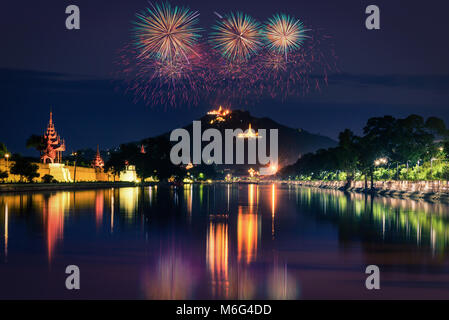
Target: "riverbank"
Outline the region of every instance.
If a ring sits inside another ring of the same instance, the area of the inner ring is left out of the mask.
[[[373,190],[371,190],[371,185],[368,181],[368,192],[384,196],[403,198],[424,199],[437,200],[449,202],[449,185],[448,181],[420,181],[416,182],[412,181],[375,181]],[[302,186],[319,188],[324,189],[330,189],[354,192],[362,193],[366,193],[364,181],[353,181],[349,187],[345,189],[346,181],[289,181],[288,183]]]
[[[132,187],[137,186],[137,184],[132,182],[78,182],[76,183],[25,183],[21,184],[17,183],[5,184],[0,184],[0,193],[17,192],[27,192],[50,191],[78,190],[95,189],[115,188]]]

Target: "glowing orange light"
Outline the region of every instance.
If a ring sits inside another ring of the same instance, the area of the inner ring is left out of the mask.
[[[258,242],[259,232],[259,223],[257,214],[245,213],[242,212],[242,208],[243,207],[239,206],[239,210],[237,224],[238,250],[238,261],[240,262],[244,261],[248,264],[255,260],[257,253]]]
[[[229,293],[228,255],[228,228],[227,224],[210,222],[207,240],[207,263],[212,279],[213,293],[219,295],[224,293],[225,297],[227,297]]]
[[[250,139],[253,138],[257,138],[259,137],[258,133],[255,132],[253,128],[252,130],[251,124],[249,124],[249,128],[243,133],[238,134],[237,138],[246,138]]]

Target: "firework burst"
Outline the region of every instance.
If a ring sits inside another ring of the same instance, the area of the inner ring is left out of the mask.
[[[328,86],[328,75],[339,71],[333,42],[331,37],[320,29],[316,29],[310,32],[310,40],[294,52],[290,53],[288,60],[285,59],[281,53],[269,52],[259,56],[255,62],[258,66],[258,74],[264,74],[263,85],[263,92],[273,98],[279,98],[282,100],[292,96],[304,96],[314,91],[321,91],[323,87]]]
[[[212,74],[210,67],[212,64],[206,51],[200,44],[194,47],[195,52],[187,56],[189,62],[183,57],[179,56],[165,60],[149,58],[143,59],[138,57],[137,49],[131,45],[127,45],[120,51],[116,65],[118,68],[114,76],[119,80],[117,88],[133,96],[135,103],[142,101],[146,104],[156,106],[169,106],[176,107],[182,105],[196,105],[203,99],[208,99],[207,94],[214,91],[208,85],[213,82],[210,79]]]
[[[168,3],[151,4],[151,8],[147,8],[144,12],[136,14],[137,20],[133,29],[136,47],[139,49],[138,58],[147,58],[151,57],[163,60],[171,60],[176,59],[181,56],[188,60],[187,56],[195,52],[194,48],[200,36],[200,28],[195,27],[199,20],[199,13],[183,7],[173,7]]]
[[[188,106],[213,101],[252,105],[261,99],[269,97],[282,100],[296,96],[302,96],[315,91],[320,91],[328,82],[328,75],[338,71],[337,62],[332,38],[318,29],[305,29],[303,23],[287,15],[275,15],[263,26],[251,17],[242,13],[231,13],[225,16],[215,13],[219,18],[207,42],[200,40],[200,29],[196,27],[199,13],[183,8],[173,7],[167,3],[152,6],[143,13],[137,15],[138,21],[133,24],[134,40],[121,51],[118,63],[119,69],[116,75],[120,89],[132,94],[135,102],[142,100],[147,104],[155,106]]]
[[[287,60],[287,54],[300,48],[304,41],[307,37],[306,32],[310,30],[305,29],[302,22],[284,14],[277,14],[270,18],[264,27],[264,36],[267,44],[267,48],[272,51],[283,54]]]
[[[248,15],[239,12],[235,14],[231,13],[222,19],[218,20],[216,25],[212,28],[216,30],[209,35],[214,48],[220,52],[224,57],[232,61],[245,61],[258,51],[263,44],[263,41],[261,31],[261,25],[254,19]]]

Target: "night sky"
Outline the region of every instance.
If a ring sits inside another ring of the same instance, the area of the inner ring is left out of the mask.
[[[33,155],[37,152],[25,149],[25,140],[32,134],[42,134],[48,121],[48,113],[52,106],[57,130],[66,141],[68,151],[100,145],[102,149],[151,136],[185,125],[202,115],[213,106],[205,104],[195,107],[161,108],[133,102],[132,97],[116,90],[111,74],[116,70],[114,63],[119,49],[130,40],[130,29],[136,13],[147,6],[147,0],[89,0],[43,1],[10,1],[3,3],[0,12],[0,30],[2,41],[0,53],[0,141],[5,143],[10,151]],[[200,12],[200,25],[208,31],[216,18],[212,12],[244,11],[262,22],[276,12],[285,12],[326,30],[333,36],[341,73],[330,77],[330,84],[320,92],[282,102],[267,99],[251,106],[235,105],[231,108],[246,109],[256,116],[267,116],[283,124],[336,138],[339,131],[349,128],[359,133],[369,117],[386,115],[404,116],[414,113],[426,116],[434,115],[443,118],[449,126],[449,43],[447,39],[449,28],[449,2],[441,0],[417,1],[381,0],[359,1],[353,0],[337,1],[333,0],[295,1],[287,0],[263,1],[232,0],[222,1],[178,0],[170,3],[184,5]],[[381,12],[381,31],[368,31],[365,27],[365,7],[370,4],[379,5]],[[67,30],[65,26],[65,7],[71,4],[79,5],[81,13],[81,30]]]

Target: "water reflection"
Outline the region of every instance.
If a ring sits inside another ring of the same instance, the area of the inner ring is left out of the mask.
[[[96,222],[97,228],[101,226],[103,222],[104,199],[104,192],[105,191],[101,190],[96,193],[95,202],[95,210]]]
[[[437,252],[444,253],[449,244],[449,228],[448,205],[440,202],[432,202],[382,197],[376,197],[366,196],[362,194],[350,193],[345,194],[338,191],[305,189],[297,188],[297,204],[311,208],[315,208],[318,216],[329,215],[330,220],[337,221],[340,225],[349,223],[356,225],[366,224],[381,237],[383,241],[398,239],[411,243],[415,243],[419,246],[424,245],[430,245],[433,253]]]
[[[139,188],[134,188],[128,187],[130,188],[123,188],[119,189],[119,194],[120,208],[121,212],[123,212],[127,219],[132,219],[137,207],[138,203],[139,192]]]
[[[206,259],[208,268],[211,275],[211,284],[212,294],[215,296],[228,298],[229,294],[229,272],[228,268],[229,260],[228,223],[220,222],[216,222],[210,221],[208,229],[206,252]]]
[[[143,280],[144,286],[144,291],[147,299],[160,300],[176,300],[187,299],[191,296],[195,280],[189,262],[180,255],[182,254],[179,253],[175,254],[170,254],[161,256],[157,264],[156,270],[146,272]]]
[[[111,210],[110,217],[110,225],[111,233],[113,233],[114,227],[114,211],[115,203],[114,192],[114,188],[112,188],[110,194],[110,206]]]
[[[248,264],[256,259],[260,233],[259,232],[259,228],[260,220],[258,215],[250,212],[250,210],[246,211],[244,207],[240,206],[238,208],[237,233],[238,231],[238,261]]]
[[[301,188],[296,186],[243,184],[205,185],[188,185],[183,188],[155,187],[19,194],[5,194],[0,196],[0,207],[4,233],[1,266],[13,274],[15,269],[23,268],[24,260],[31,267],[43,259],[48,264],[61,266],[82,260],[86,271],[93,270],[89,281],[101,297],[108,297],[115,291],[118,298],[181,299],[199,298],[250,299],[292,299],[312,297],[319,287],[346,285],[345,289],[353,292],[351,297],[358,298],[359,272],[366,264],[379,264],[387,272],[392,269],[405,285],[397,290],[406,295],[416,291],[416,297],[420,297],[418,289],[413,291],[413,286],[426,288],[428,294],[449,294],[448,278],[449,206],[443,203],[376,197],[336,191]],[[28,284],[17,275],[13,282],[4,272],[0,272],[0,297],[8,296],[13,287],[16,292],[25,292]],[[114,290],[101,289],[106,278],[109,283],[119,283]],[[100,271],[104,280],[97,278]]]
[[[296,278],[288,272],[287,266],[286,264],[280,265],[275,263],[269,276],[268,285],[268,295],[270,299],[275,300],[289,300],[296,299],[298,295],[298,291]]]
[[[272,223],[272,229],[271,227],[272,235],[273,240],[275,236],[275,227],[274,222],[276,207],[276,184],[273,183],[271,189],[271,205]]]
[[[54,250],[57,243],[58,242],[63,240],[64,230],[64,218],[67,211],[70,206],[70,192],[61,192],[50,196],[44,203],[43,208],[43,214],[44,224],[46,227],[47,244],[48,256],[48,260],[51,261],[52,259]]]
[[[8,206],[9,205],[5,204],[4,219],[4,246],[5,258],[7,258],[8,252],[8,224],[9,226],[8,217]]]

